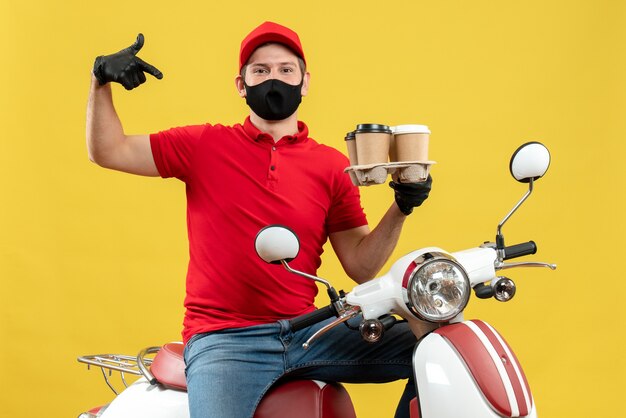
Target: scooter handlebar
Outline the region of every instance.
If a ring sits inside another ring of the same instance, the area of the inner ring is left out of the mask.
[[[336,316],[336,312],[334,307],[332,305],[328,305],[328,306],[321,308],[315,310],[311,312],[294,318],[289,321],[292,331],[297,331],[312,325],[320,322],[326,319]]]
[[[512,259],[515,258],[527,255],[531,255],[537,253],[537,247],[534,241],[530,241],[528,242],[504,247],[504,260]]]

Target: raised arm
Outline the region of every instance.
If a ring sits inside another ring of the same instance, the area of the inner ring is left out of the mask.
[[[86,136],[89,159],[103,167],[135,174],[150,176],[159,176],[153,158],[148,135],[125,135],[121,122],[115,110],[113,103],[110,82],[117,82],[122,84],[128,91],[147,81],[144,72],[151,74],[157,78],[162,78],[162,73],[154,67],[146,63],[136,56],[143,45],[144,39],[141,33],[133,45],[114,54],[96,58],[92,77],[87,110]]]
[[[391,186],[395,191],[395,202],[387,211],[377,226],[371,232],[368,226],[364,226],[330,234],[330,240],[334,250],[347,274],[358,283],[362,283],[375,277],[392,253],[398,241],[406,217],[412,212],[414,207],[420,206],[428,197],[432,183],[430,175],[426,182],[408,184],[391,182]]]

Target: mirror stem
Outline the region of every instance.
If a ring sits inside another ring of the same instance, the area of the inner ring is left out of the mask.
[[[497,228],[497,232],[496,239],[497,249],[503,252],[504,248],[504,238],[501,231],[503,226],[509,219],[517,210],[527,199],[529,197],[533,190],[534,181],[532,177],[529,180],[529,188],[525,195],[522,197],[514,207],[504,218],[499,224]]]
[[[339,300],[339,296],[335,290],[327,280],[296,270],[292,269],[285,260],[280,260],[285,269],[291,273],[296,274],[323,284],[326,286],[328,294],[331,300],[331,302],[335,303]]]

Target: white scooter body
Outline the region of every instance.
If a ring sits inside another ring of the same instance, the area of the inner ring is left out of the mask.
[[[405,276],[412,271],[411,264],[415,259],[426,253],[435,253],[450,254],[443,249],[435,247],[427,247],[410,253],[402,257],[395,262],[387,274],[378,278],[356,286],[347,296],[346,301],[349,305],[360,306],[364,319],[375,319],[391,312],[406,318],[414,317],[404,302],[402,285]],[[471,287],[492,279],[496,277],[494,263],[497,258],[497,252],[492,248],[487,247],[483,248],[479,247],[454,253],[451,254],[464,268],[468,276]]]
[[[418,403],[421,413],[420,418],[457,418],[463,416],[475,418],[508,417],[535,417],[536,413],[531,393],[520,365],[511,349],[494,329],[483,321],[462,321],[462,313],[448,325],[439,328],[420,340],[414,352],[413,364],[418,390]],[[402,296],[403,279],[413,270],[412,261],[426,253],[447,253],[440,248],[428,247],[411,253],[397,260],[386,275],[355,287],[346,297],[347,304],[361,307],[364,319],[375,319],[390,312],[409,318],[413,317]],[[498,255],[493,248],[481,247],[450,254],[465,268],[472,285],[493,279],[496,275],[494,265]]]
[[[122,392],[113,400],[99,417],[104,418],[189,418],[189,410],[187,392],[165,388],[160,385],[150,385],[148,381],[144,378],[140,378]]]

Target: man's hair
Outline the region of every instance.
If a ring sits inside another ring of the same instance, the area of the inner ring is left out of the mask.
[[[296,54],[297,60],[303,76],[303,78],[306,73],[306,66],[305,62],[301,57]],[[240,73],[241,77],[245,79],[246,70],[248,65],[248,63],[246,63],[246,64],[242,66]],[[276,42],[269,42],[259,46],[257,49],[265,46],[270,45],[276,44],[277,45],[286,46],[280,43]]]

